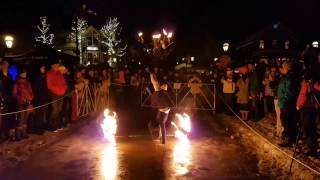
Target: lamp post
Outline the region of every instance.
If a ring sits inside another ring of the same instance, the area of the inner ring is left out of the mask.
[[[9,35],[6,35],[4,39],[7,49],[11,49],[13,46],[14,39],[13,36]]]
[[[317,48],[319,47],[319,42],[317,41],[313,41],[312,43],[312,47]]]
[[[229,45],[230,47],[229,43],[225,42],[224,44],[223,42],[223,51],[226,52],[229,50]]]

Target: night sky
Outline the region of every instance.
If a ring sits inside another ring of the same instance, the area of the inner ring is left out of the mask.
[[[1,2],[0,11],[0,33],[12,33],[25,44],[32,44],[34,35],[40,16],[46,15],[54,33],[70,29],[73,14],[85,3],[89,9],[96,11],[98,15],[88,17],[89,24],[100,25],[104,23],[106,18],[112,16],[118,17],[123,27],[123,35],[128,41],[132,40],[137,31],[140,30],[152,32],[165,26],[169,29],[173,29],[177,35],[180,43],[206,46],[211,41],[222,41],[239,42],[243,40],[251,34],[272,23],[281,22],[288,26],[298,37],[301,41],[308,41],[319,37],[320,27],[319,19],[320,17],[320,0],[249,0],[245,1],[225,0],[216,1],[188,0],[164,0],[160,1],[122,0],[55,0],[49,1],[45,0],[41,1],[10,0],[10,1]]]

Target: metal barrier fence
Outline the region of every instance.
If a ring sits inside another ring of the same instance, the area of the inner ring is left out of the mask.
[[[106,89],[101,88],[101,86],[97,85],[86,85],[83,89],[75,91],[76,105],[76,112],[77,117],[82,117],[87,115],[93,112],[96,112],[103,111],[103,109],[109,106],[110,96],[109,89],[110,88]]]
[[[205,110],[209,110],[216,111],[216,88],[214,84],[200,83],[168,83],[167,95],[170,102],[169,106],[172,108],[191,109]],[[142,83],[141,92],[141,107],[152,107],[151,102],[151,97],[154,90],[153,86],[150,82]]]

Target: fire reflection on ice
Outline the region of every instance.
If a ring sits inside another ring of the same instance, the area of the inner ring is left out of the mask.
[[[188,166],[189,168],[190,162],[190,142],[188,138],[188,135],[191,131],[191,123],[189,115],[188,116],[185,112],[184,114],[176,114],[177,119],[178,121],[177,123],[173,122],[172,123],[176,130],[175,132],[175,136],[178,140],[178,141],[174,148],[173,153],[173,158],[174,168],[176,172],[177,175],[184,175],[188,173],[189,171]]]
[[[101,155],[101,170],[103,177],[104,180],[113,180],[117,179],[117,172],[118,166],[117,151],[116,146],[111,145],[107,145],[104,149]]]
[[[188,173],[189,171],[188,167],[190,164],[190,143],[184,143],[183,141],[179,141],[175,146],[173,152],[173,158],[174,168],[175,170],[177,175],[184,175]]]

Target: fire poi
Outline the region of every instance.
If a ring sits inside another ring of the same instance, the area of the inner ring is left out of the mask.
[[[105,109],[104,112],[104,117],[103,121],[100,125],[102,129],[104,137],[110,144],[115,145],[115,135],[117,131],[117,126],[116,113],[114,112],[110,112],[110,110],[109,109]]]
[[[181,114],[177,113],[176,116],[178,121],[177,124],[174,122],[170,123],[176,128],[175,135],[175,137],[181,141],[184,142],[189,143],[188,135],[191,131],[191,124],[190,117],[189,115],[185,113]]]

